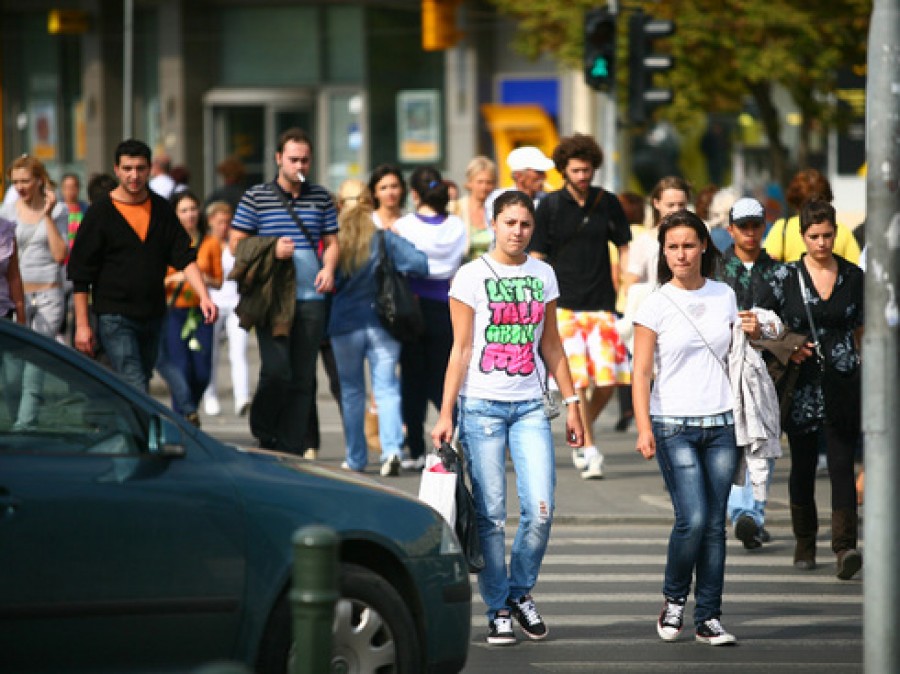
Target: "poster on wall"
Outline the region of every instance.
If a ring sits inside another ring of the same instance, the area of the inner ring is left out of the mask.
[[[40,101],[32,104],[29,125],[30,150],[33,155],[44,162],[53,161],[57,158],[57,128],[56,109],[53,101]]]
[[[441,133],[440,94],[438,90],[409,90],[399,92],[397,96],[397,116],[398,158],[402,163],[418,163],[435,162],[440,159]]]

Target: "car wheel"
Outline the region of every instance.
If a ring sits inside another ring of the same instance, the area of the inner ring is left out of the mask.
[[[422,669],[418,636],[411,613],[396,589],[379,575],[363,567],[352,564],[342,564],[340,572],[340,598],[336,606],[330,671],[351,674],[414,674]],[[260,674],[283,674],[288,670],[293,649],[291,634],[291,613],[288,595],[284,594],[271,614],[261,646],[257,669]]]

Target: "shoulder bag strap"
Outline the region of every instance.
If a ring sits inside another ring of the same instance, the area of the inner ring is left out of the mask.
[[[824,358],[818,336],[818,332],[813,318],[810,306],[811,296],[805,282],[803,273],[805,269],[801,268],[804,264],[802,258],[798,262],[798,272],[801,294],[809,325],[812,332],[812,336],[815,350],[818,357],[824,364]]]
[[[548,386],[546,381],[540,378],[537,366],[534,372],[538,379],[542,394],[546,395],[548,392]],[[488,267],[495,277],[497,278],[498,282],[502,282],[502,279],[496,271],[488,261],[486,254],[482,254],[481,259]],[[538,345],[534,345],[535,349],[535,355],[539,355],[539,349]],[[545,364],[545,377],[549,377],[549,372]]]
[[[269,188],[279,199],[289,214],[310,244],[316,256],[320,269],[322,266],[322,260],[318,250],[317,242],[312,238],[308,230],[302,220],[294,210],[290,201],[277,184],[274,182],[268,184]]]
[[[668,295],[661,287],[659,292],[674,306],[691,325],[700,337],[703,342],[714,358],[723,369],[727,377],[729,376],[729,372],[727,366],[717,355],[696,325],[678,304],[675,300]]]

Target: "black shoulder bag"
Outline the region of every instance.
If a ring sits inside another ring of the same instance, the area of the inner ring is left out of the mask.
[[[395,338],[401,341],[412,341],[421,336],[425,329],[424,320],[417,298],[410,288],[407,278],[397,271],[391,258],[386,249],[386,235],[384,231],[378,231],[379,258],[375,276],[377,288],[375,305],[376,313],[383,327]]]
[[[859,364],[849,371],[838,370],[832,361],[831,344],[823,349],[820,343],[810,307],[810,294],[803,277],[803,269],[798,268],[801,292],[810,328],[812,332],[815,350],[821,370],[821,388],[823,393],[826,422],[845,435],[858,435],[861,429],[861,368]]]
[[[299,215],[295,212],[289,199],[287,199],[282,189],[274,182],[269,184],[271,191],[278,197],[282,204],[303,234],[309,243],[315,253],[320,270],[323,265],[322,258],[319,252],[318,242],[313,239]]]

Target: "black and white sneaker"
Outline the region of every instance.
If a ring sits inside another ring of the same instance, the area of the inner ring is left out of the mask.
[[[529,638],[535,640],[539,640],[543,639],[548,635],[549,631],[543,619],[537,610],[531,595],[525,595],[517,600],[511,598],[507,600],[507,604],[510,608],[513,615],[519,623],[522,629]]]
[[[714,646],[718,646],[735,644],[737,640],[735,636],[727,632],[716,617],[703,622],[697,627],[696,634],[696,641]]]
[[[657,630],[658,634],[662,640],[669,642],[675,641],[678,637],[683,627],[683,617],[685,605],[685,599],[678,600],[669,597],[665,597],[664,605],[657,622]]]
[[[512,617],[509,609],[499,609],[495,615],[494,619],[489,621],[489,632],[487,638],[487,643],[493,645],[512,645],[516,643],[516,638],[513,630]]]

